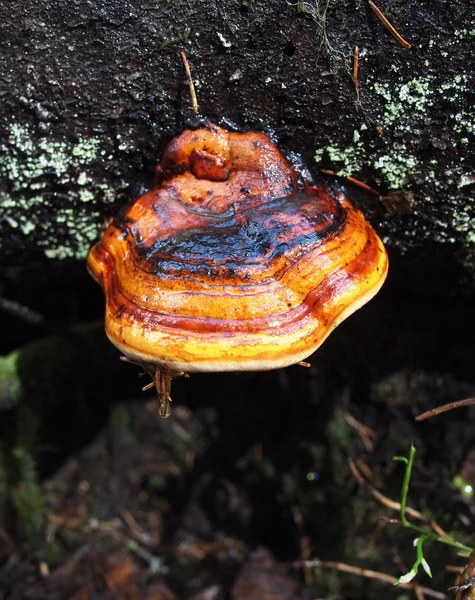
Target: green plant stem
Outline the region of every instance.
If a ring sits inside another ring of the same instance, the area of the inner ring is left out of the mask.
[[[429,530],[415,525],[407,521],[403,526],[407,529],[414,531],[434,541],[440,542],[450,546],[458,549],[464,552],[471,553],[473,548],[467,546],[449,537],[443,537],[436,534]]]
[[[407,498],[412,474],[413,463],[416,450],[414,445],[411,443],[409,458],[398,456],[393,458],[406,464],[404,476],[401,493],[400,514],[401,524],[406,528],[421,534],[427,538],[450,546],[458,549],[464,552],[471,553],[473,549],[449,537],[442,537],[429,530],[410,523],[406,517]]]
[[[411,443],[410,451],[406,466],[403,483],[401,497],[401,507],[400,511],[401,517],[401,521],[405,527],[408,523],[405,513],[406,509],[408,492],[412,473],[412,470],[415,452],[416,451],[415,446]]]

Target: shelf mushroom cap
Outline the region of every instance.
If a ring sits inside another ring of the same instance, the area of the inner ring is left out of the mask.
[[[229,132],[205,120],[197,130],[188,129],[168,144],[157,169],[157,186],[127,206],[109,225],[88,256],[88,268],[106,294],[106,332],[111,341],[129,360],[180,372],[271,370],[303,361],[321,345],[334,328],[378,293],[387,275],[388,260],[383,244],[365,218],[342,193],[332,193],[301,181],[293,167],[265,134]]]

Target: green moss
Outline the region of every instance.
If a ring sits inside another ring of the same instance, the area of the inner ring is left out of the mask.
[[[0,357],[0,410],[8,410],[17,404],[21,396],[22,390],[21,381],[18,374],[18,352],[16,351],[6,356]]]
[[[46,511],[45,500],[40,488],[33,458],[23,447],[18,447],[13,450],[13,455],[17,462],[17,466],[21,482],[16,488],[12,490],[12,498],[17,510],[19,520],[23,534],[31,547],[35,547],[39,540],[42,529],[46,521]]]
[[[161,31],[157,32],[157,38],[161,45],[162,50],[163,49],[170,46],[180,46],[189,44],[190,42],[191,33],[192,33],[190,28],[186,26],[182,28],[178,28],[174,25],[170,25],[165,33]]]

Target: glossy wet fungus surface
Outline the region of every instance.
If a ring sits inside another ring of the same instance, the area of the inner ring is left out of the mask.
[[[229,132],[206,120],[195,129],[187,129],[167,145],[157,169],[155,188],[126,207],[120,216],[114,219],[89,255],[88,269],[104,289],[106,297],[106,332],[112,342],[131,360],[177,372],[257,370],[275,369],[297,363],[313,353],[339,323],[377,294],[386,277],[388,262],[383,244],[363,216],[342,193],[330,193],[303,180],[265,134]]]

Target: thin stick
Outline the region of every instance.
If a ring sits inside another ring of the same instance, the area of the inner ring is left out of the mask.
[[[297,363],[300,366],[305,368],[309,368],[311,367],[311,363],[305,361],[301,361]]]
[[[379,19],[383,24],[390,32],[397,41],[404,47],[408,49],[413,46],[403,38],[385,16],[380,9],[376,6],[372,0],[368,0],[369,5]]]
[[[445,565],[445,570],[448,572],[455,573],[460,575],[463,572],[464,568],[465,567],[453,565]]]
[[[348,175],[339,175],[334,171],[330,169],[320,169],[320,173],[324,173],[326,175],[333,175],[336,177],[342,177],[347,180],[370,193],[376,196],[382,196],[379,192],[375,190],[366,183]]]
[[[375,439],[377,437],[377,433],[372,429],[356,420],[350,413],[346,412],[343,415],[345,420],[348,424],[355,429],[363,436],[363,435],[371,439]]]
[[[377,436],[376,432],[358,421],[349,413],[345,412],[343,416],[347,424],[358,432],[368,453],[373,451],[373,445],[372,440],[376,438]]]
[[[307,561],[298,561],[291,563],[291,567],[316,568],[329,568],[367,578],[380,580],[391,584],[395,584],[399,578],[386,574],[368,569],[365,569],[339,562],[331,561],[309,560]],[[410,583],[403,584],[398,585],[399,588],[415,590],[417,588],[427,596],[441,600],[447,600],[447,595],[425,587]]]
[[[343,177],[350,182],[375,195],[379,197],[381,195],[378,191],[373,189],[367,184],[351,176],[346,176],[338,175],[334,170],[326,169],[320,169],[320,172],[327,175]]]
[[[371,193],[379,197],[380,193],[372,188],[370,186],[363,182],[355,178],[350,176],[346,176],[345,178],[349,181]]]
[[[452,410],[456,408],[470,406],[475,404],[475,397],[472,397],[457,401],[446,404],[431,410],[425,412],[415,417],[415,421],[422,421],[426,419]]]
[[[347,180],[370,193],[376,196],[382,196],[377,190],[375,190],[366,183],[348,175],[340,175],[331,169],[320,169],[320,173],[324,173],[326,175],[333,175],[336,177],[342,177]]]
[[[180,53],[184,64],[185,69],[188,79],[189,87],[192,103],[194,114],[198,114],[199,110],[198,105],[196,93],[188,61],[185,52],[181,51]]]
[[[359,484],[370,492],[376,499],[389,508],[397,510],[402,514],[403,509],[405,516],[409,515],[419,520],[424,522],[431,527],[432,531],[415,525],[404,518],[404,522],[396,519],[389,519],[382,516],[381,519],[389,523],[396,523],[420,534],[429,539],[440,542],[465,552],[471,552],[473,549],[455,540],[433,521],[429,520],[417,511],[409,507],[405,506],[386,497],[365,481],[359,472],[353,460],[348,457],[348,464],[353,475]]]
[[[425,596],[420,586],[416,585],[414,588],[414,591],[418,600],[425,600]]]
[[[359,61],[359,50],[357,46],[356,46],[354,50],[353,64],[353,68],[352,77],[356,93],[357,99],[358,101],[359,99],[359,85],[358,81]]]
[[[300,554],[301,560],[309,560],[311,555],[311,550],[309,546],[309,539],[308,535],[305,535],[305,525],[303,517],[299,507],[296,505],[292,505],[291,510],[292,516],[298,532],[299,538]],[[304,575],[306,585],[310,588],[312,584],[312,577],[309,570],[305,570]]]
[[[15,301],[6,298],[0,295],[0,310],[3,310],[13,315],[23,319],[31,324],[36,325],[41,324],[44,320],[44,315],[34,310]]]
[[[365,489],[377,500],[386,507],[396,511],[401,512],[401,503],[393,500],[385,496],[365,480],[362,476],[352,458],[348,458],[348,465],[355,479],[359,485]],[[432,521],[413,508],[405,506],[404,509],[405,514],[430,526],[434,529]],[[450,536],[437,525],[437,536],[449,538]]]

